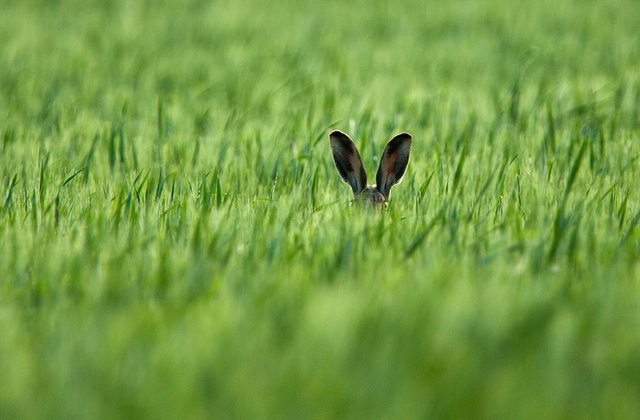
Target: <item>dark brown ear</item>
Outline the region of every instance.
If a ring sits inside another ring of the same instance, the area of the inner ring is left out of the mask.
[[[383,153],[376,177],[377,189],[388,199],[392,187],[400,182],[405,173],[409,162],[412,142],[412,137],[407,133],[400,133],[393,138],[387,145]]]
[[[333,159],[336,167],[343,181],[350,185],[355,195],[359,194],[365,187],[367,182],[367,175],[358,150],[354,143],[348,135],[338,130],[336,130],[330,133],[330,140]]]

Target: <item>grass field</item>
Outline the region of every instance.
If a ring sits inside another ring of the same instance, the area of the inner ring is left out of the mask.
[[[640,8],[635,0],[445,1],[268,1],[0,0],[0,419],[168,419],[233,418],[470,419],[640,419]],[[408,172],[383,213],[351,206],[351,189],[341,181],[331,159],[328,132],[341,128],[355,140],[372,179],[383,148],[392,135],[407,130],[415,138]]]

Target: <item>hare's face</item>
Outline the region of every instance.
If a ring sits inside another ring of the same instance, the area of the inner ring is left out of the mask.
[[[398,134],[388,143],[383,153],[376,177],[377,185],[367,185],[367,175],[357,148],[348,135],[336,129],[330,134],[331,148],[335,165],[342,179],[351,186],[356,202],[364,204],[379,205],[386,205],[390,196],[391,188],[400,182],[408,166],[411,151],[412,137],[407,133]]]

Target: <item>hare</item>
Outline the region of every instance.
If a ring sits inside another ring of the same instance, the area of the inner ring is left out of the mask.
[[[401,133],[395,136],[387,145],[382,156],[376,178],[376,185],[367,185],[367,174],[358,150],[351,138],[342,131],[336,130],[329,134],[333,158],[336,168],[342,179],[346,183],[352,188],[356,202],[371,205],[387,205],[390,195],[391,188],[396,184],[400,183],[409,163],[412,141],[411,135],[407,133]]]

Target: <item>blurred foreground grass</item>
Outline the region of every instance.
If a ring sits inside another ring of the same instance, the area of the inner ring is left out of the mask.
[[[638,418],[640,414],[640,205],[638,193],[640,144],[640,10],[635,1],[401,1],[360,2],[172,1],[0,1],[0,419],[245,418]],[[403,183],[395,188],[389,210],[382,215],[351,208],[349,187],[341,183],[331,161],[327,135],[331,128],[341,128],[355,138],[372,179],[379,155],[392,134],[406,130],[414,135],[413,157]]]

